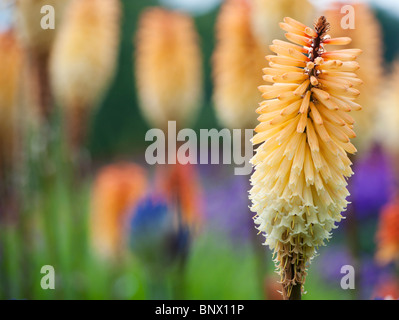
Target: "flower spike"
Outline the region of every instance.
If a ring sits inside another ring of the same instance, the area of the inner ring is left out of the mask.
[[[348,115],[349,111],[362,108],[353,101],[360,94],[356,87],[361,81],[354,72],[359,66],[355,59],[362,53],[358,49],[327,51],[327,44],[342,45],[347,44],[351,39],[332,39],[328,35],[330,25],[323,15],[316,22],[313,29],[291,18],[285,18],[281,26],[286,32],[286,38],[294,44],[278,40],[274,41],[271,50],[277,54],[267,57],[271,67],[264,69],[264,80],[272,84],[259,87],[265,100],[257,110],[260,115],[253,144],[261,144],[252,160],[255,170],[251,180],[250,198],[252,202],[252,211],[256,213],[254,220],[257,225],[257,229],[265,235],[266,243],[275,254],[275,263],[281,278],[284,297],[299,296],[303,288],[309,263],[316,254],[316,249],[331,237],[331,232],[342,218],[341,213],[346,210],[348,192],[346,179],[353,174],[348,153],[355,153],[356,149],[349,140],[356,136],[353,130],[354,119]]]

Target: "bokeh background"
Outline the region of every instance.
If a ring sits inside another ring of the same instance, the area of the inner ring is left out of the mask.
[[[329,1],[284,0],[278,6],[267,0],[180,0],[77,0],[66,1],[24,0],[16,1],[0,0],[0,163],[1,167],[0,208],[0,299],[280,299],[278,280],[268,248],[261,245],[263,238],[255,230],[248,207],[249,176],[236,176],[230,165],[182,165],[148,166],[144,157],[146,147],[145,134],[150,128],[163,126],[166,120],[178,120],[178,127],[195,129],[252,128],[256,119],[255,110],[260,99],[256,86],[262,84],[261,68],[266,66],[267,45],[276,37],[283,38],[276,25],[286,15],[310,23],[323,12],[331,16],[333,26],[338,8]],[[396,199],[399,140],[399,106],[397,77],[399,50],[399,9],[396,1],[379,1],[357,3],[357,29],[351,35],[364,52],[364,116],[360,116],[358,132],[364,132],[364,139],[358,134],[359,153],[353,159],[355,176],[350,180],[351,200],[347,215],[327,246],[319,249],[319,255],[310,266],[304,299],[399,299],[399,205]],[[57,28],[53,31],[40,29],[40,8],[47,3],[55,6]],[[342,265],[354,265],[356,270],[356,290],[341,290]],[[55,290],[43,290],[40,285],[42,265],[53,265],[56,276]],[[185,108],[197,111],[179,118]]]

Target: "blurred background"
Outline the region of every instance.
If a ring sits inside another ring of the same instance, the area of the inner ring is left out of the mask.
[[[310,25],[321,14],[326,15],[332,26],[331,34],[354,38],[350,46],[362,49],[359,76],[364,82],[360,100],[363,110],[355,114],[358,153],[353,159],[355,176],[350,179],[351,203],[343,221],[326,248],[319,248],[319,255],[310,266],[304,299],[399,299],[399,203],[397,199],[399,140],[399,40],[396,34],[399,26],[399,4],[393,0],[346,2],[293,0],[0,0],[0,299],[280,299],[278,278],[274,271],[271,253],[254,227],[248,201],[249,176],[236,176],[230,165],[149,165],[145,163],[146,131],[153,127],[167,130],[167,120],[176,120],[178,128],[208,129],[215,128],[243,129],[255,127],[257,104],[262,100],[256,87],[262,84],[262,69],[268,64],[264,58],[273,39],[284,37],[277,24],[287,15]],[[356,30],[340,29],[342,3],[354,5],[356,17]],[[356,290],[341,290],[341,268],[352,264],[356,271]],[[40,285],[43,265],[55,267],[55,290],[43,290]],[[52,5],[55,11],[55,29],[43,29],[40,24],[48,12],[40,12],[43,5]]]

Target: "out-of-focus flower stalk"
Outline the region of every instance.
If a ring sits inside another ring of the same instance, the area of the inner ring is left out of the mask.
[[[182,13],[175,12],[160,8],[149,8],[141,16],[137,33],[134,41],[136,49],[135,54],[135,73],[139,100],[141,111],[150,125],[166,130],[169,121],[177,121],[177,128],[182,128],[193,123],[201,105],[202,91],[202,70],[201,53],[198,44],[198,36],[192,18]]]
[[[15,180],[15,175],[14,175],[18,160],[17,151],[20,144],[18,122],[19,116],[17,102],[21,81],[23,58],[23,52],[15,36],[14,32],[8,31],[0,34],[0,129],[0,212],[0,218],[4,212],[11,208],[6,208],[9,204],[13,197]]]
[[[251,26],[251,4],[245,0],[227,0],[222,6],[217,22],[217,43],[213,58],[214,100],[214,105],[216,110],[216,114],[221,124],[232,129],[238,129],[253,128],[256,122],[256,117],[252,110],[260,101],[258,90],[256,89],[262,82],[262,68],[267,65],[264,57],[268,52],[267,44],[258,42],[253,33]]]
[[[168,132],[168,121],[175,121],[178,129],[193,124],[202,102],[202,58],[198,42],[198,38],[193,19],[185,14],[156,7],[145,10],[141,16],[137,33],[134,40],[135,48],[135,73],[139,103],[143,115],[150,125]],[[156,237],[171,238],[175,239],[182,231],[190,233],[186,235],[190,241],[192,232],[198,230],[201,221],[200,196],[200,191],[196,168],[190,165],[169,164],[157,167],[154,196],[160,195],[167,204],[157,215],[158,206],[154,203],[148,203],[139,214],[141,215],[148,211],[148,215],[154,214],[154,218],[158,217],[159,221],[153,223],[165,221],[173,222],[173,228],[163,226]],[[185,254],[179,258],[179,267],[178,276],[175,282],[178,288],[178,295],[183,296],[181,292],[185,266]],[[155,252],[161,249],[165,244],[159,246],[156,240],[147,251]],[[155,260],[159,266],[159,260],[171,254],[167,250]],[[148,237],[156,236],[152,230],[148,232]],[[132,225],[136,227],[140,219],[136,219]],[[140,235],[131,234],[133,240]],[[143,246],[139,244],[135,250],[139,250]]]
[[[351,37],[352,43],[343,47],[343,49],[358,48],[363,51],[362,55],[357,60],[362,67],[357,73],[363,84],[358,88],[361,93],[359,97],[358,102],[363,108],[362,112],[355,113],[353,116],[355,120],[355,130],[358,136],[352,140],[359,152],[358,156],[363,154],[369,150],[375,140],[375,119],[381,108],[377,105],[380,101],[380,96],[383,73],[383,54],[382,31],[379,23],[368,4],[362,3],[350,3],[355,9],[355,29],[343,29],[341,26],[343,16],[341,10],[343,3],[336,3],[323,13],[331,24],[331,37]]]
[[[50,80],[48,71],[49,67],[49,59],[53,45],[55,39],[63,16],[63,12],[69,0],[17,0],[16,13],[16,27],[19,38],[25,50],[25,57],[27,62],[29,81],[29,89],[32,93],[34,100],[29,102],[37,109],[35,112],[44,123],[48,122],[53,111],[52,106],[52,96],[50,86]],[[51,5],[54,9],[55,29],[42,29],[41,20],[45,17],[41,9],[47,5]]]
[[[290,42],[275,40],[269,48],[277,54],[268,56],[270,67],[264,69],[264,80],[272,84],[259,87],[265,100],[257,110],[260,123],[255,129],[257,133],[252,140],[254,145],[261,144],[252,160],[256,172],[251,177],[252,188],[249,193],[253,204],[251,210],[256,213],[255,222],[266,237],[266,244],[274,251],[276,266],[280,274],[283,287],[283,294],[286,299],[300,299],[302,288],[306,277],[308,265],[315,255],[318,246],[324,245],[331,236],[331,232],[342,218],[341,213],[346,209],[348,192],[346,179],[353,174],[347,153],[355,153],[356,149],[349,140],[356,136],[353,130],[354,120],[347,112],[362,109],[354,100],[360,93],[357,87],[361,82],[354,72],[359,69],[359,65],[355,60],[361,53],[360,49],[326,51],[326,45],[348,45],[351,41],[349,37],[332,38],[327,34],[330,27],[324,15],[316,21],[314,30],[291,18],[285,18],[280,27],[287,32],[285,36]]]
[[[120,36],[120,25],[121,5],[119,0],[72,0],[65,13],[65,17],[54,45],[51,61],[51,74],[52,86],[56,100],[63,108],[64,117],[67,135],[71,151],[78,153],[81,149],[87,137],[90,117],[96,107],[107,92],[115,73],[119,48]]]

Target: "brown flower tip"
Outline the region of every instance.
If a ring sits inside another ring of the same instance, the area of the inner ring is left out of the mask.
[[[319,37],[323,37],[330,29],[330,25],[327,20],[325,16],[321,16],[315,23],[314,25],[316,33],[317,32],[319,36]]]

